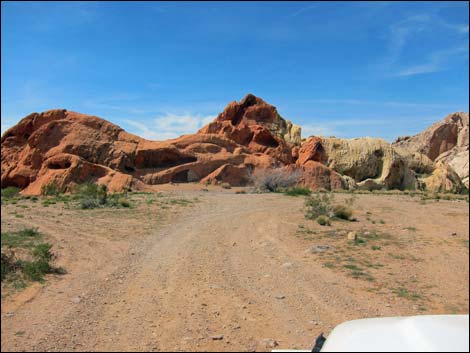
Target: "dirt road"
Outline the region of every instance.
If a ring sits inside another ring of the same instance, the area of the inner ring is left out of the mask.
[[[378,284],[352,278],[328,267],[307,249],[322,242],[300,239],[297,235],[299,224],[305,224],[302,199],[280,195],[236,194],[232,192],[204,193],[195,191],[188,194],[200,199],[193,206],[181,209],[157,224],[158,212],[151,210],[140,216],[139,222],[129,223],[123,217],[121,228],[105,219],[77,221],[72,211],[62,210],[35,212],[26,222],[39,225],[43,231],[62,241],[62,252],[66,254],[67,275],[51,279],[47,285],[36,285],[2,302],[2,351],[52,351],[65,350],[88,351],[228,350],[237,351],[271,350],[277,341],[278,348],[310,348],[316,336],[322,332],[328,333],[337,323],[356,318],[420,313],[414,302],[394,297],[390,291],[375,292],[368,290]],[[458,257],[446,259],[448,270],[456,272],[453,279],[446,274],[431,276],[433,252],[405,275],[415,275],[435,288],[429,302],[428,312],[446,312],[439,303],[445,295],[447,303],[454,303],[458,312],[468,311],[468,205],[453,205],[442,202],[438,207],[456,210],[467,217],[457,229],[467,240],[467,248],[462,246]],[[438,288],[441,277],[453,283]],[[94,228],[107,235],[102,237],[90,233]],[[59,220],[44,216],[61,212]],[[67,243],[68,237],[74,237],[81,243]],[[146,227],[138,226],[143,219],[148,221]],[[388,271],[400,270],[390,264]],[[73,222],[81,223],[80,227],[71,226]],[[452,239],[447,248],[456,246]],[[364,206],[371,203],[364,199]],[[359,206],[365,214],[366,208]]]

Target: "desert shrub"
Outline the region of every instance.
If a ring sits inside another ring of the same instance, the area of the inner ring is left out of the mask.
[[[120,206],[125,207],[130,207],[130,204],[127,198],[122,197],[118,199],[118,202]]]
[[[35,228],[28,228],[22,229],[22,230],[18,232],[18,235],[22,237],[38,237],[40,234],[37,227]]]
[[[106,185],[101,185],[90,183],[83,183],[85,184],[78,185],[75,191],[74,199],[79,200],[80,208],[85,209],[91,209],[101,207],[130,207],[131,205],[127,197],[127,193],[119,193],[109,194]]]
[[[99,204],[97,200],[92,198],[87,198],[80,200],[80,208],[83,209],[91,209],[95,208],[99,206]]]
[[[231,185],[229,183],[225,182],[223,183],[221,183],[220,186],[225,189],[231,189]]]
[[[26,228],[16,232],[1,232],[1,245],[3,249],[3,247],[12,248],[17,248],[19,247],[24,248],[28,248],[33,246],[36,241],[42,237],[37,228]]]
[[[107,198],[107,189],[106,185],[100,185],[92,183],[84,183],[77,186],[76,195],[79,198],[88,198],[97,200],[98,203],[102,205],[106,204]]]
[[[316,219],[320,216],[328,216],[332,215],[332,207],[331,203],[333,199],[333,195],[330,195],[326,193],[324,194],[316,194],[306,199],[305,204],[306,208],[306,212],[305,217],[309,219]]]
[[[3,281],[9,274],[14,272],[16,268],[15,262],[15,258],[13,252],[11,252],[7,253],[2,251],[1,254],[1,281]]]
[[[322,215],[318,217],[317,218],[316,220],[319,225],[326,226],[330,226],[331,224],[330,220],[327,216],[323,215]]]
[[[47,243],[41,243],[36,246],[31,252],[34,259],[33,261],[29,261],[21,260],[17,261],[17,264],[27,278],[33,281],[42,281],[45,274],[56,272],[49,262],[53,259],[53,255],[50,250],[52,247],[52,245]]]
[[[286,190],[287,188],[295,186],[299,180],[299,173],[295,171],[288,171],[280,168],[278,169],[274,169],[266,170],[254,176],[254,181],[255,189],[262,192],[280,192]]]
[[[336,205],[335,207],[334,205],[333,212],[335,217],[346,220],[351,220],[352,218],[352,210],[348,207],[344,205]]]
[[[307,196],[311,195],[311,190],[309,189],[310,188],[297,186],[298,187],[293,187],[286,190],[284,193],[289,196]]]
[[[1,190],[1,198],[4,199],[4,198],[6,199],[11,198],[18,195],[20,191],[20,189],[16,187],[10,186],[2,189]]]
[[[65,191],[64,188],[60,187],[57,183],[53,182],[52,183],[46,184],[41,187],[41,195],[46,196],[57,196],[61,194]]]

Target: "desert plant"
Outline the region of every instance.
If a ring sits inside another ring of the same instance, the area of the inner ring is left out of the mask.
[[[334,205],[333,212],[335,217],[346,220],[351,220],[352,218],[352,210],[348,207],[344,205],[336,205],[335,207]]]
[[[3,252],[3,250],[2,249],[1,256],[1,281],[3,281],[10,273],[14,272],[16,268],[15,261],[14,253],[10,251],[11,252]]]
[[[26,228],[16,232],[1,232],[1,245],[3,249],[3,247],[12,248],[28,248],[33,246],[36,241],[42,237],[41,233],[39,233],[37,228]]]
[[[320,216],[332,216],[332,208],[331,203],[333,199],[333,195],[331,195],[324,193],[326,194],[316,194],[306,199],[305,204],[307,210],[306,211],[305,217],[309,219],[316,219]]]
[[[86,198],[81,200],[80,201],[80,208],[83,209],[92,209],[98,207],[99,205],[96,199],[90,198]]]
[[[118,199],[118,202],[120,206],[128,208],[129,206],[130,208],[130,204],[127,198],[122,197]]]
[[[37,227],[33,228],[25,228],[18,232],[18,235],[22,237],[36,237],[40,235],[40,234]]]
[[[228,183],[226,182],[224,182],[220,184],[221,187],[225,189],[231,189],[231,185]]]
[[[289,196],[308,196],[312,193],[310,189],[306,187],[297,186],[295,187],[294,187],[287,189],[284,193]]]
[[[16,187],[11,186],[1,189],[1,197],[2,199],[6,199],[11,198],[18,195],[20,191],[20,189]]]
[[[298,183],[299,179],[299,173],[296,171],[290,171],[283,169],[280,168],[267,170],[257,174],[253,177],[254,181],[255,189],[264,192],[279,192],[283,191],[288,188],[294,186]]]
[[[53,182],[51,182],[51,183],[43,185],[42,184],[41,191],[41,195],[46,196],[57,196],[59,195],[65,191],[63,187],[60,187],[57,183]]]
[[[326,226],[330,226],[331,224],[330,220],[327,216],[323,215],[322,215],[318,217],[317,218],[316,220],[319,225]]]
[[[55,273],[57,271],[51,266],[50,262],[53,258],[53,255],[50,250],[52,247],[52,245],[47,243],[41,243],[34,248],[31,253],[35,261],[29,261],[21,260],[17,261],[17,265],[22,271],[25,276],[29,279],[33,281],[42,281],[45,274],[51,273]]]

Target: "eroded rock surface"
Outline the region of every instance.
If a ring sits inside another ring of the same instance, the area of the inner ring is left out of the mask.
[[[103,119],[62,109],[30,114],[4,133],[1,142],[1,187],[13,186],[20,187],[24,194],[39,194],[44,186],[53,183],[66,191],[83,182],[94,182],[107,185],[111,192],[129,189],[145,189],[147,185],[167,183],[201,182],[214,184],[227,183],[236,186],[251,184],[256,171],[279,168],[298,173],[299,183],[314,189],[402,189],[425,188],[432,191],[447,191],[460,192],[468,182],[468,113],[454,113],[417,136],[399,139],[392,145],[381,139],[369,138],[345,139],[312,137],[301,143],[301,131],[299,127],[282,118],[274,106],[249,93],[239,102],[231,102],[215,120],[193,134],[166,141],[151,141],[138,137]]]
[[[420,154],[429,158],[429,160],[436,163],[440,161],[449,165],[457,174],[468,189],[469,183],[469,113],[458,112],[449,115],[442,120],[434,124],[422,132],[412,137],[400,137],[393,143],[393,147],[402,155],[409,159],[416,160],[416,155]],[[432,169],[439,168],[443,168],[436,165]],[[429,167],[425,173],[430,173]],[[412,169],[415,166],[411,165]]]

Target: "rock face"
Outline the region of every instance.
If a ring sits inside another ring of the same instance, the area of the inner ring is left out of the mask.
[[[469,113],[458,112],[449,115],[442,120],[434,124],[423,132],[411,137],[400,137],[393,143],[393,147],[402,155],[413,162],[409,166],[419,173],[427,174],[431,172],[434,168],[430,171],[429,165],[439,162],[443,162],[451,167],[457,174],[468,189],[469,183]],[[418,162],[418,166],[412,164],[417,160],[423,161],[423,156],[427,157],[425,171],[419,169],[424,165]],[[437,164],[433,167],[442,169],[442,166],[437,167]]]
[[[247,95],[240,103],[231,102],[215,121],[194,134],[163,142],[146,140],[126,132],[117,126],[97,117],[63,110],[53,110],[42,113],[32,113],[2,135],[1,166],[1,187],[14,186],[22,188],[24,194],[40,194],[42,186],[53,183],[66,191],[85,181],[106,184],[111,192],[126,189],[142,189],[147,184],[175,183],[200,181],[207,183],[229,182],[233,185],[246,185],[254,169],[276,167],[291,163],[294,159],[290,149],[300,143],[300,129],[281,118],[274,107],[252,95]]]
[[[127,189],[144,189],[149,185],[167,183],[199,182],[210,184],[228,183],[234,186],[246,185],[253,181],[256,171],[277,168],[299,173],[300,183],[315,190],[321,188],[328,190],[362,188],[372,189],[425,187],[430,190],[459,192],[463,187],[461,177],[468,183],[468,114],[455,113],[416,137],[399,139],[393,146],[381,139],[363,138],[348,140],[332,138],[312,137],[302,144],[300,128],[283,119],[275,107],[250,94],[240,101],[230,103],[216,119],[196,133],[165,141],[150,141],[128,133],[119,127],[98,117],[62,110],[52,110],[41,113],[32,113],[4,133],[1,140],[1,186],[19,186],[24,194],[39,194],[44,186],[53,183],[65,191],[71,190],[77,183],[94,182],[107,185],[110,191],[119,191]]]
[[[291,151],[292,146],[300,145],[301,139],[301,131],[299,127],[283,119],[278,113],[275,107],[266,103],[261,99],[251,94],[247,94],[240,102],[231,102],[222,113],[218,115],[214,122],[210,123],[199,131],[200,134],[215,134],[223,136],[243,146],[248,147],[251,151],[269,155],[286,164],[294,162]]]
[[[415,187],[415,180],[405,162],[385,140],[367,137],[365,138],[347,139],[329,138],[324,138],[320,141],[324,147],[326,156],[326,165],[340,174],[350,178],[347,182],[350,185],[356,185],[357,188],[370,190],[386,188],[389,189],[402,189]]]

